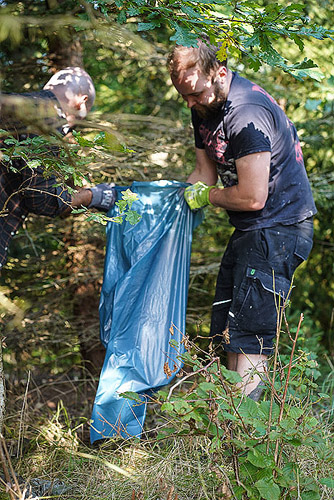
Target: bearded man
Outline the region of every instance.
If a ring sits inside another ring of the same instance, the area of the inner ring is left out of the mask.
[[[220,339],[227,354],[227,366],[241,375],[243,381],[240,385],[244,393],[256,401],[261,396],[267,357],[272,353],[277,327],[277,310],[289,297],[293,272],[308,256],[312,248],[313,228],[313,216],[316,210],[305,168],[300,144],[295,127],[275,101],[264,89],[228,69],[226,61],[219,61],[216,56],[218,48],[204,40],[198,40],[198,47],[176,46],[169,57],[168,63],[172,82],[191,110],[196,150],[196,166],[187,181],[193,185],[185,189],[185,197],[191,209],[198,209],[208,204],[225,209],[235,230],[223,256],[218,276],[211,320],[211,335]],[[223,186],[215,186],[219,176]]]

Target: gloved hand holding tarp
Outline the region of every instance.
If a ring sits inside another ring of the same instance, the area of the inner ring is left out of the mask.
[[[134,226],[125,221],[121,224],[109,223],[107,227],[107,244],[104,275],[100,304],[100,330],[101,340],[107,349],[92,414],[91,442],[117,435],[124,437],[141,436],[146,412],[145,394],[168,383],[182,366],[177,354],[183,349],[181,343],[185,328],[192,235],[194,227],[201,222],[202,212],[192,213],[182,195],[187,184],[174,181],[134,182],[130,189],[139,196],[132,206],[143,218]],[[126,391],[138,392],[144,404],[119,396]],[[116,205],[107,215],[111,217],[118,216]],[[170,344],[171,338],[179,345],[178,349],[173,348]],[[117,195],[128,188],[116,186]],[[173,374],[167,379],[168,366]]]

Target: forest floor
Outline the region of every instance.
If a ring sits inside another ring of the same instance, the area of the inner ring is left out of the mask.
[[[4,488],[0,489],[0,499],[32,499],[103,500],[200,500],[237,499],[241,497],[235,495],[229,479],[233,473],[233,463],[224,456],[223,449],[212,452],[210,439],[205,436],[174,436],[161,441],[155,441],[159,426],[164,424],[163,417],[154,405],[149,408],[142,439],[127,441],[120,439],[107,440],[96,446],[91,445],[89,439],[89,421],[98,381],[98,377],[79,367],[58,375],[47,373],[41,365],[21,379],[10,378],[8,385],[7,414],[5,428],[6,444],[8,451],[7,463],[9,474],[12,478],[11,466],[17,477],[21,491],[21,498],[14,488],[12,493]],[[328,456],[320,460],[317,452],[309,449],[299,449],[299,465],[306,475],[327,476],[334,473],[334,446],[327,452]],[[332,489],[323,487],[320,495],[307,495],[305,499],[332,500]],[[269,496],[259,497],[250,500],[281,500],[281,497]],[[283,498],[301,499],[305,498],[291,495]]]

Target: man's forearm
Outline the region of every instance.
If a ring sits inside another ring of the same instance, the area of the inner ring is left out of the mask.
[[[236,211],[255,211],[260,210],[264,207],[266,199],[261,194],[253,193],[248,190],[242,190],[238,184],[237,185],[223,189],[218,187],[210,190],[209,197],[210,204],[229,210]]]
[[[205,172],[198,170],[200,169],[195,169],[190,175],[187,180],[188,183],[194,184],[199,181],[203,182],[208,185],[215,185],[217,181],[217,176],[214,172],[210,171],[205,171]]]

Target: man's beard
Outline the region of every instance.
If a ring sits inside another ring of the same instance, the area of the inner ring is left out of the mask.
[[[198,104],[193,107],[200,117],[206,119],[212,119],[216,117],[219,113],[222,107],[226,100],[225,95],[219,82],[216,82],[214,89],[214,99],[211,103],[206,105]]]

